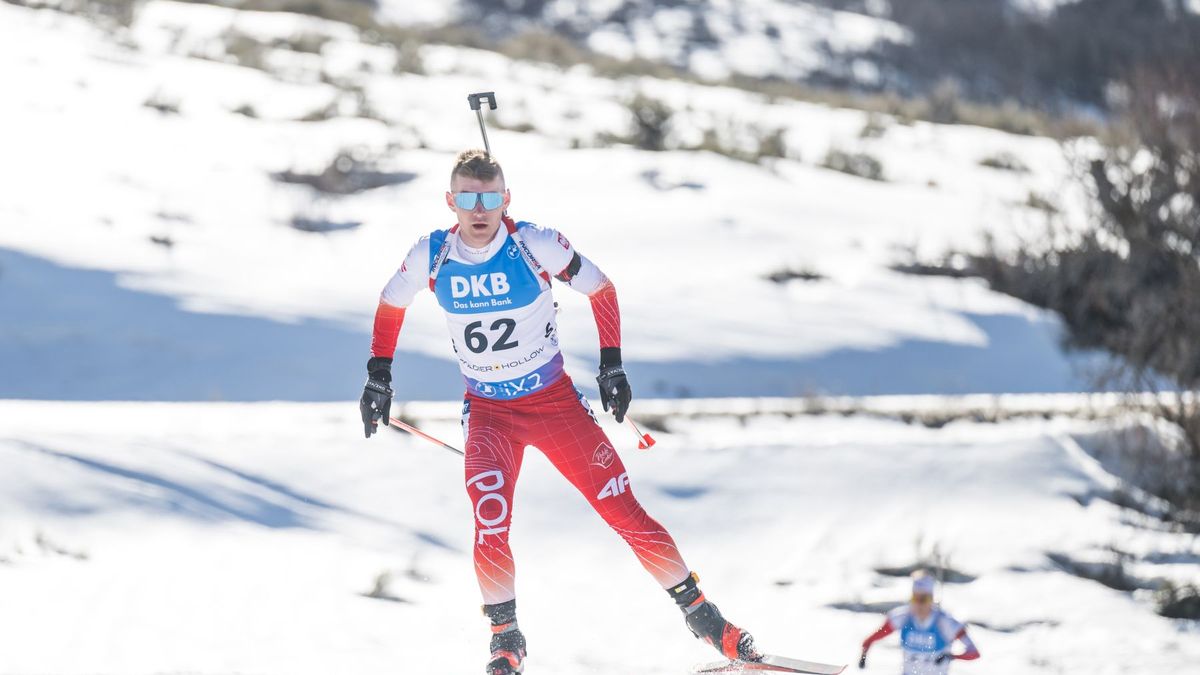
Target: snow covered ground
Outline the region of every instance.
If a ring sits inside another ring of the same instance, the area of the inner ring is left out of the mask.
[[[420,53],[424,74],[396,73],[397,49],[365,42],[348,26],[303,17],[152,0],[130,30],[108,35],[79,17],[0,4],[0,58],[5,62],[0,127],[8,130],[0,179],[0,396],[15,398],[181,400],[340,400],[356,395],[377,293],[416,237],[449,224],[441,194],[454,152],[479,143],[476,122],[463,100],[469,91],[499,91],[496,126],[532,128],[526,134],[492,128],[492,142],[507,170],[515,217],[559,228],[614,279],[622,296],[626,358],[640,393],[661,396],[935,393],[1077,391],[1088,385],[1077,361],[1062,355],[1055,318],[968,281],[907,276],[889,270],[891,264],[981,245],[985,233],[1002,242],[1045,226],[1046,215],[1026,205],[1034,195],[1055,201],[1069,224],[1084,211],[1056,142],[977,128],[875,121],[882,133],[862,135],[869,118],[863,113],[678,82],[594,77],[586,67],[564,70],[468,49],[428,45]],[[453,398],[460,393],[437,308],[422,296],[404,326],[398,370],[401,398]],[[726,146],[753,149],[761,135],[780,131],[788,158],[750,163],[703,151],[647,152],[597,139],[630,130],[626,102],[640,91],[666,101],[675,111],[667,143],[676,148],[699,144],[709,130]],[[373,159],[397,184],[336,198],[271,179],[274,171],[320,172],[342,150]],[[563,289],[560,323],[570,368],[588,383],[595,360],[595,330],[585,299]],[[846,175],[820,166],[830,149],[870,153],[883,163],[886,183]],[[276,43],[306,35],[324,36],[318,54],[268,47],[239,67],[225,48],[245,36]],[[345,223],[346,229],[319,235],[288,226],[294,217]],[[765,276],[786,270],[817,272],[823,280],[774,283]],[[1006,152],[1030,171],[1004,171],[979,164]],[[326,121],[297,121],[330,107]]]
[[[202,404],[16,402],[0,402],[0,673],[69,675],[462,673],[479,671],[488,640],[470,562],[470,506],[463,494],[460,459],[423,442],[390,431],[365,442],[353,406],[342,404]],[[670,417],[654,451],[634,451],[627,429],[610,429],[646,508],[672,530],[709,593],[727,614],[751,628],[766,649],[813,659],[849,662],[882,615],[833,607],[904,601],[907,581],[874,570],[912,564],[935,549],[975,581],[942,586],[944,606],[971,625],[984,659],[954,667],[961,674],[1063,673],[1118,674],[1185,673],[1200,659],[1197,625],[1157,617],[1147,592],[1123,593],[1065,573],[1047,559],[1048,552],[1083,559],[1107,556],[1110,545],[1130,554],[1128,569],[1136,578],[1196,579],[1200,542],[1101,499],[1078,499],[1104,487],[1096,466],[1070,449],[1070,434],[1092,431],[1090,424],[1056,419],[989,424],[955,423],[938,430],[870,417],[760,415],[747,420]],[[682,675],[692,663],[712,660],[707,648],[690,638],[670,601],[538,452],[529,452],[517,495],[514,528],[522,625],[530,641],[529,673]],[[867,673],[897,673],[899,651],[893,637],[873,651]],[[449,403],[419,422],[431,432],[459,442]],[[384,572],[383,599],[365,598]]]
[[[1113,479],[1073,441],[1103,432],[1095,424],[1056,418],[927,428],[869,415],[796,415],[796,400],[646,400],[678,396],[1079,391],[1079,362],[1061,354],[1056,320],[971,281],[910,277],[889,270],[890,264],[1037,230],[1046,215],[1028,206],[1031,195],[1055,200],[1069,226],[1085,213],[1058,145],[977,128],[869,121],[866,114],[676,82],[607,79],[448,46],[422,48],[423,74],[394,71],[405,55],[328,21],[152,0],[130,30],[109,35],[79,17],[0,4],[0,130],[0,663],[0,675],[299,675],[478,672],[487,640],[470,562],[470,514],[457,457],[390,431],[364,442],[355,409],[377,293],[415,237],[449,223],[441,199],[452,154],[478,141],[465,93],[495,89],[502,101],[491,136],[514,193],[513,215],[560,228],[619,286],[636,411],[666,424],[653,452],[633,451],[628,429],[611,428],[641,500],[676,536],[711,596],[769,650],[818,660],[849,661],[882,617],[874,609],[905,599],[905,579],[876,571],[907,566],[936,551],[975,580],[943,587],[945,606],[966,621],[985,656],[955,673],[1181,674],[1200,660],[1197,625],[1158,618],[1148,591],[1119,592],[1067,573],[1050,559],[1106,562],[1120,552],[1133,579],[1197,581],[1200,544],[1153,519],[1103,499]],[[686,633],[676,609],[537,452],[529,452],[516,506],[522,624],[531,642],[530,672],[560,675],[677,674],[713,655]],[[454,399],[462,392],[434,303],[421,297],[405,325],[397,366],[399,399]],[[702,151],[645,152],[601,140],[628,131],[627,100],[641,91],[674,107],[670,147],[700,144],[707,131],[747,148],[780,129],[788,157],[750,163]],[[372,159],[396,184],[334,199],[271,179],[273,171],[320,171],[342,150]],[[569,368],[586,387],[595,361],[594,328],[585,300],[560,292]],[[272,47],[236,66],[223,45],[248,35],[267,42],[317,34],[325,39],[317,54]],[[857,178],[820,167],[829,149],[870,152],[884,164],[886,183]],[[936,410],[941,397],[803,402],[803,410]],[[407,405],[428,431],[458,442],[453,402]],[[867,674],[898,671],[895,638],[875,650]],[[321,235],[289,227],[294,216],[360,225]],[[785,270],[818,272],[824,280],[773,283],[764,276]],[[979,163],[1008,152],[1030,170],[1004,172]],[[335,403],[168,403],[143,401],[280,400]],[[959,405],[1028,405],[989,395]],[[1072,402],[1051,398],[1034,409],[1069,410]],[[788,4],[735,2],[751,13]]]

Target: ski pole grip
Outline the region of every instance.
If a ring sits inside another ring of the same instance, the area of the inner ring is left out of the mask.
[[[467,95],[471,109],[477,111],[481,110],[482,103],[485,99],[488,102],[490,111],[497,109],[497,102],[494,92],[480,92]]]

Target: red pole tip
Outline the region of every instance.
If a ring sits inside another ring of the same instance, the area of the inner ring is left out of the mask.
[[[641,443],[639,443],[639,449],[648,449],[656,444],[656,441],[648,434],[643,434]]]

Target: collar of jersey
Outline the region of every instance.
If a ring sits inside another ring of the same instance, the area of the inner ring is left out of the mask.
[[[484,264],[489,261],[504,249],[510,237],[505,227],[501,227],[486,248],[486,252],[481,260],[475,261],[468,258],[460,252],[459,247],[468,248],[462,240],[457,231],[452,231],[448,236],[454,238],[449,253],[448,258],[461,264],[472,265]]]

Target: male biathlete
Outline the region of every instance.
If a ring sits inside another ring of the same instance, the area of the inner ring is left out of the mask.
[[[872,644],[895,631],[899,631],[903,654],[903,675],[947,675],[951,660],[973,660],[980,657],[980,653],[967,634],[965,626],[940,607],[934,605],[934,578],[923,572],[913,575],[911,602],[889,612],[882,626],[864,640],[858,668],[865,668],[867,654]],[[964,651],[955,655],[950,649],[955,641],[963,643]]]
[[[620,320],[616,290],[609,279],[556,230],[510,219],[506,213],[511,199],[499,162],[483,150],[468,150],[457,155],[445,199],[458,224],[419,239],[383,291],[377,309],[366,385],[359,405],[368,439],[381,421],[388,424],[392,394],[391,364],[406,308],[423,288],[432,291],[445,314],[453,346],[467,385],[462,418],[465,437],[465,483],[475,516],[474,565],[492,633],[487,675],[521,674],[527,646],[516,619],[514,560],[508,540],[514,490],[526,445],[536,446],[631,548],[641,564],[679,605],[692,632],[731,659],[761,659],[750,634],[727,622],[714,604],[706,600],[668,531],[646,513],[633,495],[626,470],[587,402],[563,368],[550,277],[589,297],[600,339],[599,390],[603,407],[622,423],[632,397],[621,359]]]

